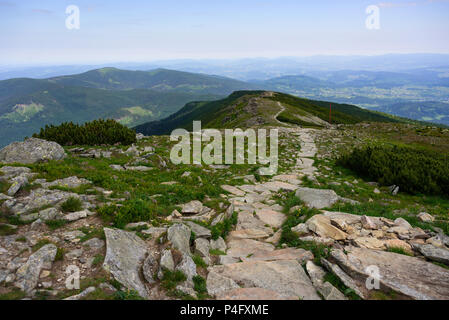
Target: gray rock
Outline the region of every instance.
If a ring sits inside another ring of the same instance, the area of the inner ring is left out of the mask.
[[[149,296],[144,284],[139,275],[142,264],[147,254],[147,246],[143,240],[133,233],[116,229],[104,228],[107,250],[103,268],[111,273],[117,281],[129,289],[137,291],[139,295],[145,298]]]
[[[326,272],[320,267],[316,265],[311,261],[308,261],[306,264],[307,273],[311,279],[313,284],[322,295],[325,300],[347,300],[347,298],[337,289],[328,282],[327,283],[324,279]]]
[[[56,186],[68,188],[77,188],[81,186],[81,185],[90,184],[91,182],[83,178],[79,178],[75,176],[56,180],[55,181],[41,184],[43,187],[47,188]]]
[[[436,219],[433,216],[425,212],[422,212],[417,215],[417,217],[423,222],[432,222]]]
[[[28,184],[28,178],[24,175],[19,175],[19,176],[12,178],[12,184],[8,190],[7,193],[9,196],[13,196],[24,186]]]
[[[226,244],[223,238],[221,237],[220,237],[216,240],[211,239],[210,241],[210,245],[211,249],[218,250],[223,251],[221,252],[226,252],[227,248]]]
[[[173,224],[167,231],[167,238],[172,244],[174,248],[184,253],[190,254],[191,253],[190,248],[190,243],[191,229],[187,226],[183,224]]]
[[[5,207],[9,209],[13,214],[18,215],[26,214],[37,209],[41,208],[45,206],[54,206],[61,202],[65,201],[70,197],[75,197],[80,198],[83,200],[88,198],[82,195],[78,195],[74,193],[57,190],[51,190],[43,188],[39,188],[31,190],[30,194],[24,197],[13,199],[8,200],[4,203]]]
[[[327,208],[325,207],[330,207],[341,198],[332,190],[318,189],[314,189],[310,188],[300,187],[296,192],[296,196],[300,198],[309,207],[320,209]]]
[[[207,278],[206,283],[208,294],[212,296],[216,296],[223,293],[231,290],[240,288],[236,282],[230,278],[223,276],[218,273],[211,270],[208,274]]]
[[[69,213],[64,216],[63,219],[70,222],[76,221],[89,216],[93,214],[93,213],[88,210],[81,210],[83,211],[73,212]]]
[[[296,226],[291,228],[291,231],[298,233],[300,235],[305,235],[309,233],[310,231],[307,225],[303,223],[301,223]]]
[[[15,286],[19,288],[23,291],[29,294],[31,293],[38,283],[39,277],[42,269],[51,269],[52,262],[54,261],[57,251],[57,247],[52,244],[47,244],[41,248],[36,252],[29,257],[27,262],[18,269],[16,273],[16,279]]]
[[[146,258],[143,264],[142,271],[145,279],[149,284],[155,283],[155,279],[154,279],[157,269],[157,264],[156,260],[152,254],[150,252]]]
[[[0,150],[0,161],[4,161],[6,163],[23,163],[28,164],[51,160],[63,160],[66,156],[64,149],[58,143],[35,138],[29,138],[22,142],[15,142]]]
[[[99,249],[103,248],[105,244],[104,240],[102,240],[98,238],[92,238],[85,242],[84,241],[84,245],[85,245],[92,249]]]
[[[210,253],[209,252],[210,248],[210,244],[208,240],[203,238],[197,238],[195,241],[195,254],[197,254],[201,257],[203,258],[204,262],[208,265],[212,264],[211,263]]]
[[[443,263],[447,265],[449,265],[449,250],[443,248],[439,248],[434,246],[430,244],[423,245],[421,244],[413,244],[413,247],[416,249],[423,255],[427,258],[431,260]]]
[[[354,279],[363,279],[363,283],[359,283],[359,287],[367,293],[364,279],[370,276],[368,273],[367,268],[374,265],[378,268],[380,276],[380,284],[382,288],[392,290],[405,297],[420,300],[445,300],[449,299],[449,270],[443,268],[418,258],[395,253],[362,248],[346,247],[345,251],[338,249],[331,250],[331,256],[346,273]]]
[[[182,259],[180,263],[176,266],[175,270],[178,270],[182,272],[186,275],[187,279],[187,283],[192,284],[193,284],[193,277],[197,275],[196,266],[195,262],[193,260],[190,256],[190,255],[183,253]]]
[[[211,231],[208,229],[196,223],[189,221],[185,221],[184,224],[187,224],[190,228],[192,232],[194,232],[196,237],[205,238],[210,238],[211,236]]]
[[[201,213],[202,209],[203,209],[203,205],[200,201],[196,200],[195,200],[181,206],[181,212],[184,214],[197,214]]]
[[[55,220],[59,219],[63,217],[63,213],[59,210],[53,207],[51,208],[50,208],[40,211],[38,215],[41,220],[44,221],[51,220]]]
[[[172,254],[170,250],[164,250],[161,254],[161,256],[159,264],[159,271],[158,275],[159,279],[161,279],[163,275],[163,270],[166,269],[170,271],[174,271],[175,267],[175,266]]]
[[[80,293],[76,295],[68,297],[63,300],[80,300],[87,296],[91,293],[95,291],[96,290],[95,287],[91,286],[93,287],[89,287]]]
[[[230,279],[246,288],[261,288],[271,290],[276,292],[285,299],[289,299],[293,297],[297,299],[312,300],[321,300],[310,280],[301,266],[296,260],[280,260],[278,261],[253,261],[223,265],[210,267],[209,270],[217,273],[222,276]]]
[[[83,249],[75,249],[71,251],[66,254],[65,257],[68,259],[75,259],[79,258],[82,254],[83,253]]]

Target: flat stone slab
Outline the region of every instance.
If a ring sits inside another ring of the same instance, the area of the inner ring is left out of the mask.
[[[290,297],[286,297],[281,295],[275,291],[262,288],[238,288],[231,290],[227,291],[221,294],[216,297],[217,300],[298,300],[295,296]]]
[[[422,300],[445,300],[449,299],[449,270],[418,258],[390,252],[372,250],[363,248],[345,247],[346,254],[340,249],[332,250],[331,255],[332,259],[349,275],[360,284],[358,288],[365,288],[364,281],[369,275],[366,270],[368,266],[376,266],[379,270],[381,287],[393,290],[407,298]]]
[[[277,292],[279,296],[285,299],[290,299],[294,296],[296,299],[311,300],[321,300],[310,280],[301,266],[296,260],[281,260],[279,261],[266,262],[264,261],[254,261],[230,264],[211,267],[210,269],[223,277],[231,279],[240,286],[246,288],[260,288]]]
[[[147,247],[144,241],[136,235],[134,233],[116,229],[104,228],[107,250],[103,268],[111,273],[117,281],[129,289],[137,291],[139,295],[147,299],[149,296],[144,283],[140,276],[140,272],[142,267],[143,262],[147,254]]]
[[[341,199],[333,190],[327,189],[316,189],[303,187],[299,187],[296,192],[296,196],[300,198],[307,206],[313,208],[322,209],[328,207],[330,207]]]
[[[264,209],[256,211],[256,216],[265,224],[267,224],[271,226],[271,227],[280,228],[285,221],[286,217],[283,213],[268,209]]]
[[[303,249],[291,248],[287,248],[283,249],[275,250],[267,252],[261,251],[257,251],[253,254],[245,257],[241,257],[241,261],[266,261],[289,260],[296,260],[301,264],[314,258],[313,254],[309,251]]]

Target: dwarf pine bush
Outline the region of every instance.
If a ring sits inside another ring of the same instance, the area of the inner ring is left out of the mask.
[[[129,145],[136,142],[136,136],[135,131],[111,119],[105,120],[101,119],[90,122],[87,122],[82,125],[75,124],[71,122],[66,122],[57,126],[51,125],[46,125],[45,128],[41,128],[39,134],[34,134],[33,137],[56,142],[62,145],[100,145],[104,144],[111,145],[118,143],[125,145]]]
[[[363,176],[377,181],[382,185],[398,185],[401,190],[413,194],[421,194],[442,195],[449,196],[449,155],[402,146],[392,145],[370,145],[354,149],[352,152],[340,157],[337,163],[354,171]]]

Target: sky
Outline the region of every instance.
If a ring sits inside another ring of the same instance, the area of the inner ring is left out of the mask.
[[[0,65],[80,64],[118,62],[144,62],[169,59],[232,59],[250,57],[269,57],[327,55],[376,55],[390,53],[449,53],[449,0],[376,1],[354,0],[153,0],[69,0],[0,0]],[[67,29],[66,24],[66,7],[73,4],[79,8],[80,29]],[[365,24],[368,17],[366,10],[369,5],[375,5],[379,10],[379,29],[368,29]]]

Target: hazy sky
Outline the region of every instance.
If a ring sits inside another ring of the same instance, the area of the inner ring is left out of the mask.
[[[51,63],[49,64],[102,63],[121,61],[149,61],[159,59],[188,58],[224,58],[326,55],[373,55],[387,53],[449,53],[449,0],[386,1],[382,2],[358,0],[143,0],[124,0],[120,1],[104,0],[0,0],[0,65]],[[368,30],[364,24],[368,15],[365,11],[368,5],[377,5],[380,9],[380,30]],[[66,28],[66,9],[67,5],[77,5],[80,10],[80,30],[70,30]]]

